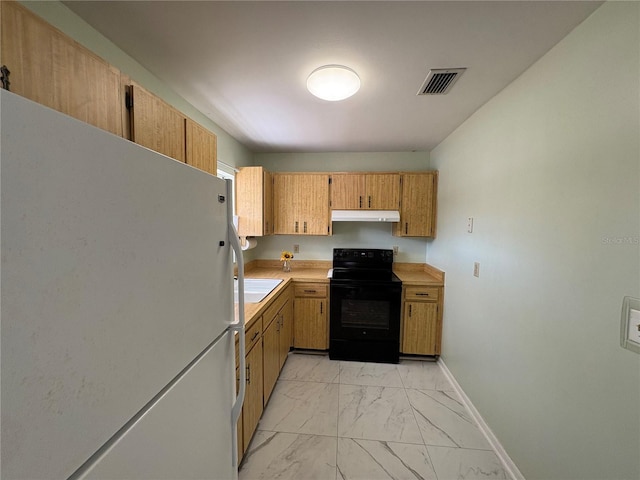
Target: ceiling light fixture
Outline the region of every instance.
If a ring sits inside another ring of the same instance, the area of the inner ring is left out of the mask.
[[[327,65],[318,68],[311,73],[307,80],[307,89],[316,97],[329,101],[339,101],[350,97],[356,93],[360,87],[360,79],[355,71],[347,67],[339,65]]]

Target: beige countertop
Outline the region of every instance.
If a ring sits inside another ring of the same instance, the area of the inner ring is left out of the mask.
[[[292,267],[290,272],[282,272],[281,261],[257,260],[249,263],[245,268],[245,277],[261,279],[281,279],[285,280],[259,303],[245,303],[245,327],[249,329],[271,304],[276,297],[293,281],[302,282],[307,281],[311,282],[330,283],[327,275],[331,265],[331,261],[291,261]],[[404,285],[421,285],[444,286],[444,273],[428,264],[394,263],[394,272],[402,281]],[[236,305],[236,319],[238,314]]]

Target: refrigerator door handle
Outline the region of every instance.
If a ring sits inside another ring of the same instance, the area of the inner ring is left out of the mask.
[[[229,224],[229,237],[230,244],[236,255],[238,286],[238,322],[231,325],[231,330],[237,332],[239,343],[239,372],[240,376],[238,393],[231,413],[232,431],[233,435],[232,440],[232,461],[235,468],[238,468],[237,429],[237,422],[241,413],[245,395],[246,378],[245,363],[245,323],[244,300],[244,263],[243,256],[238,234],[233,223],[233,215],[231,202],[227,202],[228,214],[227,216]],[[226,179],[226,190],[227,198],[231,200],[233,186],[231,180]]]

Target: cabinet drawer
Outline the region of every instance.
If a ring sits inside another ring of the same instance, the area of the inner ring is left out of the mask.
[[[265,311],[263,315],[263,329],[266,330],[270,324],[284,305],[288,299],[287,291],[283,291],[271,304]]]
[[[262,317],[260,317],[249,329],[245,331],[245,351],[249,352],[254,345],[260,340],[262,332]]]
[[[418,301],[437,301],[439,297],[439,287],[407,286],[405,292],[405,300]]]
[[[307,283],[297,283],[294,287],[294,293],[295,297],[304,297],[323,298],[327,297],[327,284]]]

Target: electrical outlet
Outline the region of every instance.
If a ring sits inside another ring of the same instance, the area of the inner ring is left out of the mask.
[[[391,248],[393,248],[393,255],[396,256],[398,255],[399,251],[399,247],[396,245],[395,245]]]
[[[479,262],[474,262],[474,269],[473,274],[475,277],[479,277],[479,270],[480,266]]]
[[[293,253],[299,253],[299,244],[294,244],[293,247]]]

